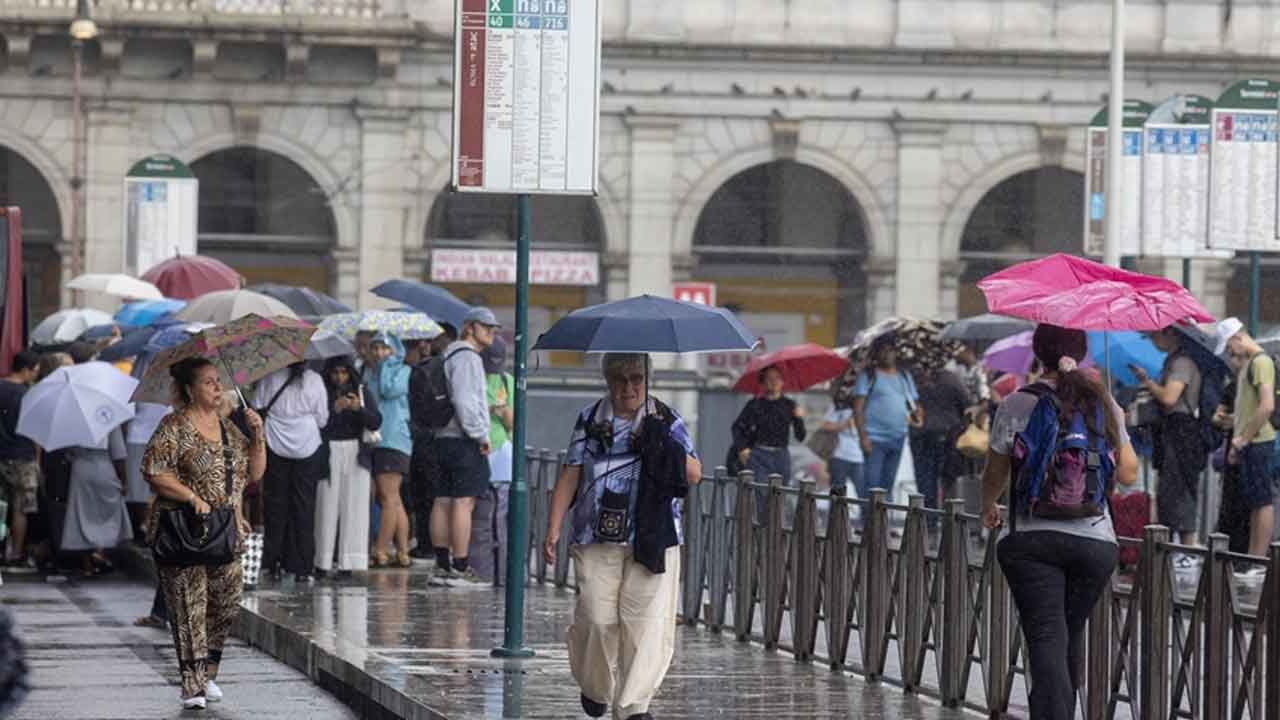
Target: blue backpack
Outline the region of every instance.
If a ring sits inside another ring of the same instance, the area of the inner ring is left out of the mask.
[[[1115,472],[1112,450],[1103,432],[1105,427],[1103,410],[1099,409],[1091,429],[1080,410],[1065,415],[1053,388],[1037,382],[1022,389],[1038,398],[1024,430],[1016,434],[1012,454],[1014,468],[1011,495],[1012,518],[1023,512],[1030,516],[1048,519],[1076,519],[1104,515]]]

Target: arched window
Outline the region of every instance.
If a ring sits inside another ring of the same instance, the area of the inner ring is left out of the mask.
[[[60,303],[61,259],[56,247],[63,240],[61,221],[57,201],[49,183],[35,167],[21,155],[8,148],[0,147],[0,206],[18,206],[22,211],[23,267],[28,296],[31,322],[35,323],[57,309]]]
[[[741,312],[771,346],[810,341],[831,345],[847,342],[867,324],[867,293],[862,264],[870,248],[862,207],[844,185],[820,169],[788,159],[753,166],[733,176],[713,194],[698,218],[692,245],[697,260],[696,279],[717,282],[718,301]]]
[[[1042,167],[1019,173],[1001,182],[986,193],[970,215],[961,238],[960,257],[964,265],[959,291],[959,315],[963,317],[987,311],[985,301],[975,285],[978,280],[1013,263],[1058,252],[1080,253],[1083,247],[1084,179],[1082,174],[1060,167]]]
[[[255,147],[240,146],[214,152],[190,164],[199,182],[199,251],[227,262],[253,283],[272,282],[309,286],[328,293],[331,285],[331,252],[336,243],[335,221],[330,205],[330,193],[299,165],[282,155]]]

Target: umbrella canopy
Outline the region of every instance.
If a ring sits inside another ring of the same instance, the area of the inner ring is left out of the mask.
[[[305,359],[305,348],[316,328],[296,319],[285,317],[267,318],[255,315],[249,315],[232,322],[203,330],[185,342],[157,353],[132,397],[135,402],[169,403],[171,396],[170,366],[186,358],[203,357],[214,362],[225,387],[236,387],[249,384],[277,370]]]
[[[374,287],[371,291],[374,295],[405,304],[427,314],[436,320],[447,322],[460,329],[470,306],[447,290],[433,284],[401,279],[392,279],[384,282]]]
[[[287,306],[299,316],[324,316],[353,311],[350,307],[328,295],[316,291],[304,286],[295,286],[272,283],[261,283],[249,287],[248,289],[278,300]]]
[[[759,380],[759,373],[768,367],[777,367],[784,377],[783,392],[797,392],[840,376],[849,368],[849,360],[829,349],[810,342],[798,345],[785,347],[778,350],[753,357],[748,363],[733,388],[737,392],[759,394],[764,392],[763,384]]]
[[[78,276],[69,282],[66,287],[70,289],[101,293],[110,296],[135,300],[163,300],[164,296],[157,286],[150,282],[122,274],[89,273]]]
[[[95,361],[58,369],[30,389],[23,397],[17,428],[18,433],[30,439],[46,450],[54,450],[75,446],[97,446],[109,432],[133,417],[134,410],[128,401],[139,382],[107,363]]]
[[[310,339],[304,354],[307,360],[320,360],[335,357],[354,355],[355,349],[353,343],[341,336],[324,330],[318,330]]]
[[[1157,377],[1162,369],[1166,355],[1155,347],[1153,343],[1141,333],[1129,331],[1115,331],[1111,332],[1091,331],[1088,335],[1089,355],[1095,364],[1109,374],[1113,382],[1117,382],[1123,386],[1137,386],[1137,378],[1128,366],[1132,365],[1142,368],[1151,377]]]
[[[37,345],[50,345],[74,341],[89,328],[112,323],[112,317],[106,313],[95,309],[78,308],[58,311],[40,322],[31,332],[31,342]]]
[[[579,309],[563,317],[538,339],[533,350],[562,350],[588,352],[646,352],[693,353],[750,350],[757,342],[755,337],[730,311],[651,295],[644,295]]]
[[[119,333],[123,334],[120,326],[115,323],[108,323],[94,326],[87,329],[79,336],[76,339],[80,341],[98,341],[114,337]]]
[[[120,323],[137,327],[146,326],[168,317],[181,310],[188,304],[184,300],[164,299],[158,300],[146,300],[127,303],[115,314],[114,319]]]
[[[206,322],[216,324],[224,324],[252,314],[267,317],[275,317],[280,316],[297,319],[296,313],[279,300],[249,290],[224,290],[207,293],[192,301],[182,310],[175,314],[176,319],[191,322]]]
[[[381,332],[394,335],[402,340],[430,340],[441,334],[443,330],[430,316],[420,312],[399,312],[371,310],[328,316],[320,323],[319,328],[323,331],[352,340],[359,331]]]
[[[162,292],[164,297],[189,300],[213,291],[239,289],[244,285],[244,278],[237,272],[220,261],[210,257],[197,255],[184,256],[180,255],[153,266],[141,278],[153,284]]]
[[[1172,326],[1181,338],[1181,347],[1184,352],[1192,357],[1198,366],[1207,370],[1211,368],[1215,371],[1229,376],[1232,371],[1226,361],[1215,353],[1217,341],[1216,337],[1191,324],[1185,323],[1179,323]],[[1274,349],[1264,347],[1269,353],[1274,354],[1280,351],[1280,344]]]
[[[857,334],[850,354],[864,353],[876,342],[892,342],[899,363],[908,366],[926,369],[941,368],[951,361],[962,348],[961,342],[943,339],[944,326],[937,321],[908,318],[888,318]]]
[[[1017,375],[1024,375],[1028,373],[1032,365],[1034,357],[1032,349],[1032,340],[1033,332],[1028,330],[998,341],[991,345],[984,354],[982,360],[983,365],[989,369]]]
[[[1033,328],[1033,323],[1026,320],[988,313],[958,320],[948,324],[942,335],[942,339],[966,342],[990,342],[1000,340]]]
[[[985,295],[991,312],[1064,327],[1088,330],[1158,330],[1188,319],[1200,322],[1211,322],[1214,318],[1187,290],[1170,280],[1114,268],[1082,258],[1064,254],[1056,254],[1042,259],[1021,263],[986,277],[977,284]]]

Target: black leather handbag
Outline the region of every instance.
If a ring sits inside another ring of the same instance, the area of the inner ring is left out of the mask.
[[[199,515],[189,505],[157,513],[154,521],[158,523],[153,552],[157,564],[175,566],[220,565],[232,562],[235,558],[238,532],[234,509],[213,509],[208,515]],[[232,455],[225,428],[220,423],[222,438],[225,471],[226,493],[230,498],[234,487]]]

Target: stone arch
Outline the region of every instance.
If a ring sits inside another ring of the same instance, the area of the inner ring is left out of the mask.
[[[297,165],[331,196],[329,208],[333,216],[335,228],[335,249],[356,249],[359,243],[357,206],[359,177],[354,174],[343,176],[319,155],[305,146],[274,133],[260,132],[254,135],[252,140],[242,139],[229,132],[209,135],[187,145],[174,154],[189,165],[218,151],[243,146],[251,146],[280,155]]]
[[[0,139],[0,205],[17,205],[23,212],[22,226],[24,230],[22,238],[23,262],[22,273],[25,278],[32,320],[37,321],[56,310],[61,303],[62,286],[64,281],[62,243],[69,228],[70,192],[69,183],[57,177],[56,165],[29,143],[18,142],[11,145]]]
[[[1047,166],[1041,153],[1037,151],[1029,151],[1006,157],[967,179],[962,184],[963,190],[948,209],[943,228],[941,252],[944,261],[953,261],[958,259],[964,231],[971,215],[988,193],[1001,183],[1023,172]],[[1080,173],[1084,172],[1084,159],[1076,154],[1067,154],[1058,167]]]
[[[772,147],[763,145],[737,152],[724,158],[702,174],[677,207],[674,234],[674,249],[677,254],[691,255],[694,232],[703,210],[716,191],[738,174],[753,167],[780,159]],[[794,161],[822,171],[842,184],[861,209],[863,223],[866,230],[868,254],[877,257],[893,257],[894,250],[886,214],[880,205],[874,188],[859,172],[823,151],[803,146],[796,150]]]
[[[0,125],[0,147],[8,148],[32,165],[47,183],[55,199],[61,228],[71,228],[72,195],[70,185],[70,174],[63,171],[63,166],[49,153],[42,146],[10,128]]]
[[[341,194],[341,188],[327,187],[291,158],[256,144],[239,144],[218,149],[191,161],[192,170],[200,181],[200,251],[219,258],[236,268],[250,281],[305,285],[324,292],[332,292],[335,284],[333,254],[338,248],[338,231],[333,199]]]

